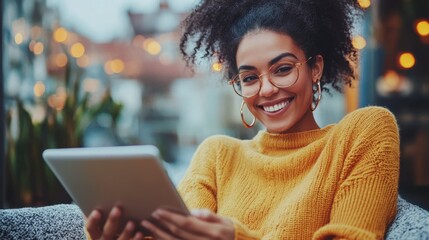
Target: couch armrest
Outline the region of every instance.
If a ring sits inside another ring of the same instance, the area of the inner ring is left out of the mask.
[[[86,239],[84,228],[84,216],[79,207],[73,204],[60,204],[43,207],[9,209],[0,210],[0,239]]]
[[[429,239],[429,212],[413,204],[408,202],[404,199],[398,196],[398,207],[396,217],[392,223],[389,227],[386,233],[386,240],[401,240],[399,239],[416,240]]]

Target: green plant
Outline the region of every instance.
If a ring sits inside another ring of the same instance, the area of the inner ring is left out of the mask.
[[[7,134],[6,163],[6,192],[7,204],[11,207],[39,206],[58,203],[66,203],[72,201],[68,195],[51,171],[47,168],[42,157],[42,152],[48,148],[82,147],[84,133],[91,122],[101,113],[108,114],[112,117],[112,129],[116,129],[116,123],[123,105],[113,100],[109,88],[105,92],[103,98],[95,104],[90,104],[90,93],[86,92],[80,97],[82,79],[78,73],[72,80],[72,72],[69,64],[66,69],[64,82],[58,82],[58,86],[63,84],[66,90],[62,108],[57,109],[49,107],[47,98],[31,105],[41,104],[46,111],[46,117],[40,122],[33,121],[30,112],[26,108],[24,102],[16,97],[14,105],[8,109],[6,126]]]

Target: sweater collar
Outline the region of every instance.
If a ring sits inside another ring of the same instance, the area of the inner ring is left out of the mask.
[[[303,132],[293,133],[270,133],[265,130],[259,131],[257,135],[253,139],[257,147],[262,150],[267,149],[277,148],[282,149],[291,149],[304,147],[313,142],[319,139],[327,133],[335,124],[331,124],[322,128]]]

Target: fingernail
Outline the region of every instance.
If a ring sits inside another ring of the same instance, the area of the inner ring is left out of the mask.
[[[161,218],[160,217],[160,214],[158,210],[156,210],[156,211],[152,213],[152,216],[157,219]]]
[[[141,223],[142,226],[147,228],[151,227],[150,226],[146,220],[143,220]]]
[[[130,230],[133,230],[134,228],[134,223],[130,221],[127,223],[127,224],[126,228]]]

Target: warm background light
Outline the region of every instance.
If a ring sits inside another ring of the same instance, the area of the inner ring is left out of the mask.
[[[388,91],[394,91],[398,89],[401,82],[401,78],[400,77],[396,72],[392,70],[389,70],[385,73],[384,78],[384,84]]]
[[[52,108],[57,109],[55,110],[60,111],[64,108],[67,97],[67,93],[64,87],[59,87],[56,92],[55,94],[51,95],[48,99],[48,105]]]
[[[44,46],[42,42],[36,42],[33,47],[33,51],[35,55],[39,55],[43,53],[44,49]]]
[[[414,55],[408,52],[406,52],[401,54],[400,54],[399,58],[399,62],[400,66],[407,69],[412,68],[415,64],[415,59]]]
[[[77,43],[73,44],[70,48],[70,55],[75,58],[79,58],[83,56],[85,52],[85,48],[83,44],[81,43]]]
[[[124,69],[125,66],[123,61],[120,59],[116,59],[111,61],[111,65],[110,66],[113,73],[121,73]]]
[[[352,43],[353,47],[360,50],[364,48],[365,48],[366,44],[366,40],[362,36],[358,35],[354,37],[353,36]]]
[[[429,22],[426,20],[421,20],[423,21],[419,21],[416,25],[416,29],[418,34],[422,36],[429,36]]]
[[[124,62],[120,59],[116,59],[108,61],[107,61],[104,66],[104,69],[107,74],[112,75],[110,74],[120,73],[124,71],[125,66]]]
[[[66,41],[68,37],[68,33],[66,29],[61,27],[57,29],[54,32],[53,37],[56,42],[64,42]]]
[[[161,45],[155,40],[151,38],[149,38],[145,40],[143,44],[143,48],[150,54],[152,55],[156,55],[160,53],[162,49]]]
[[[34,86],[33,90],[34,94],[36,97],[40,97],[44,95],[45,91],[45,84],[43,82],[39,81],[38,80]]]
[[[22,33],[18,33],[16,34],[14,39],[16,44],[19,45],[23,42],[23,37]]]
[[[216,72],[220,72],[221,71],[223,67],[221,63],[215,62],[217,63],[213,63],[212,66],[212,70]]]
[[[368,8],[369,6],[370,8],[371,2],[370,0],[369,0],[358,0],[359,5],[364,9]]]
[[[67,54],[61,53],[56,55],[54,61],[56,66],[60,67],[64,67],[68,63],[68,59],[66,55]]]

